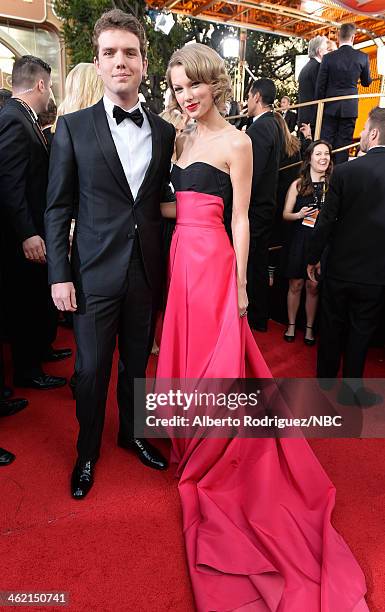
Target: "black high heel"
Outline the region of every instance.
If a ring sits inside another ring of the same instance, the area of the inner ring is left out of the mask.
[[[306,338],[306,336],[305,335],[304,340],[305,345],[310,346],[314,346],[316,341],[314,337],[312,339]],[[306,329],[313,329],[313,326],[310,326],[306,325]],[[306,335],[306,332],[305,333]]]
[[[286,342],[290,343],[294,342],[295,338],[295,330],[294,328],[294,333],[293,335],[289,335],[288,336],[287,331],[283,334],[283,337]],[[295,323],[289,323],[287,327],[294,326],[295,329]]]

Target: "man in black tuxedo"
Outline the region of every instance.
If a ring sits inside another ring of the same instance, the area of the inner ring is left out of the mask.
[[[323,58],[317,78],[316,95],[318,99],[358,94],[357,84],[360,79],[362,87],[369,87],[372,81],[370,74],[369,59],[367,54],[353,48],[356,26],[350,23],[342,25],[339,34],[339,49],[327,54]],[[356,119],[358,115],[358,98],[326,103],[320,137],[328,142],[336,149],[352,143]],[[348,161],[349,153],[347,149],[335,155],[336,164]]]
[[[253,174],[251,198],[249,210],[250,234],[250,242],[247,277],[247,289],[249,301],[248,318],[251,327],[259,331],[267,331],[269,277],[268,268],[269,243],[275,214],[279,167],[283,152],[283,135],[272,110],[276,94],[276,90],[273,80],[264,78],[255,81],[250,88],[248,99],[248,114],[253,117],[253,122],[246,132],[252,141],[253,153]]]
[[[298,103],[303,103],[313,101],[317,99],[316,94],[316,86],[318,74],[322,59],[327,52],[327,38],[324,36],[317,36],[309,41],[308,52],[309,60],[301,70],[298,79]],[[313,137],[316,122],[317,108],[316,104],[298,108],[298,124],[300,128],[304,124],[310,124]]]
[[[47,254],[52,295],[58,310],[74,311],[74,329],[77,345],[76,410],[80,428],[77,446],[78,458],[72,476],[72,496],[78,499],[84,498],[93,484],[94,466],[99,456],[112,360],[117,336],[119,349],[119,369],[117,395],[120,423],[118,445],[135,452],[143,463],[155,469],[164,469],[168,466],[161,454],[145,440],[134,438],[134,378],[144,378],[152,341],[154,317],[162,284],[161,217],[160,202],[174,199],[168,185],[175,133],[174,127],[142,107],[138,100],[138,90],[147,67],[145,32],[136,18],[117,9],[104,13],[94,27],[95,65],[105,85],[105,97],[92,107],[59,118],[52,148],[46,217]],[[72,247],[71,266],[68,259],[68,238],[76,192],[80,197]]]
[[[320,340],[318,353],[317,376],[321,378],[333,378],[337,376],[342,354],[344,355],[343,374],[345,378],[362,379],[369,341],[377,326],[385,295],[385,252],[383,247],[385,239],[385,110],[377,107],[370,112],[361,137],[360,146],[365,155],[335,168],[331,180],[325,204],[321,211],[310,246],[308,273],[314,281],[316,272],[320,273],[320,261],[322,253],[330,240],[322,294]],[[358,404],[370,403],[370,396],[363,390],[357,387]]]
[[[295,130],[297,123],[297,114],[289,108],[291,103],[291,99],[287,96],[283,96],[281,99],[281,109],[282,115],[285,120],[287,125],[291,134]]]
[[[57,325],[57,313],[48,290],[45,250],[44,217],[48,176],[48,153],[46,142],[37,119],[37,114],[46,110],[50,96],[51,70],[48,64],[33,56],[24,56],[15,61],[12,73],[13,96],[0,113],[0,182],[1,222],[4,226],[4,245],[3,256],[6,317],[9,321],[9,334],[11,339],[15,385],[45,390],[65,385],[66,378],[46,375],[42,368],[42,361],[55,361],[71,355],[70,349],[52,349],[51,343],[55,340]]]

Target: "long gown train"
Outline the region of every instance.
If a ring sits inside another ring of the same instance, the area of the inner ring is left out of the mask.
[[[304,439],[193,439],[172,440],[172,457],[177,464],[187,558],[198,612],[254,611],[259,612],[363,612],[368,610],[364,597],[366,590],[364,576],[348,547],[332,526],[330,520],[335,501],[335,488]],[[246,320],[238,316],[235,255],[223,223],[226,207],[231,207],[231,181],[226,173],[203,162],[197,162],[184,169],[174,166],[172,177],[177,197],[177,222],[170,249],[170,281],[156,378],[241,378],[245,377],[270,378],[271,374],[255,342]]]

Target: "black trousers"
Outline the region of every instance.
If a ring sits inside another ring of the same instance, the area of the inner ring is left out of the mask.
[[[257,233],[251,234],[250,239],[249,253],[247,271],[247,293],[249,302],[248,311],[248,319],[251,326],[266,323],[269,317],[269,276],[268,272],[269,258],[269,246],[273,220],[265,225],[266,226],[259,229]]]
[[[118,337],[119,357],[117,395],[119,410],[119,437],[127,440],[133,437],[134,409],[134,378],[144,378],[152,341],[156,308],[152,292],[147,282],[142,261],[139,255],[131,259],[124,292],[116,297],[106,297],[90,295],[78,297],[78,311],[74,316],[74,329],[77,346],[76,373],[76,413],[80,428],[77,445],[79,461],[98,460],[105,417],[105,408],[115,345]]]
[[[330,278],[326,278],[323,284],[322,293],[320,325],[320,338],[318,350],[317,371],[317,376],[324,378],[336,378],[339,369],[341,360],[343,356],[343,378],[361,378],[363,374],[367,352],[371,338],[377,327],[383,306],[385,295],[385,287],[376,285],[369,285],[347,282]]]
[[[336,149],[352,143],[356,120],[356,118],[345,118],[329,115],[324,115],[321,130],[321,138],[325,140],[331,144],[333,149]],[[349,155],[349,151],[347,150],[335,154],[335,162],[336,164],[348,161]]]
[[[57,329],[58,313],[52,300],[48,280],[47,265],[28,262],[21,252],[9,253],[4,272],[4,307],[7,330],[11,344],[14,372],[15,376],[24,377],[32,377],[40,375],[42,371],[41,363],[44,355],[56,337]]]

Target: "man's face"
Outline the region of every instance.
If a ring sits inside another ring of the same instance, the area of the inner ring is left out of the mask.
[[[257,93],[253,95],[250,89],[248,96],[247,104],[248,108],[248,116],[253,118],[256,114],[257,108],[257,102],[259,97],[259,93],[257,91]]]
[[[360,150],[365,153],[367,152],[371,143],[373,132],[370,125],[369,119],[368,118],[361,133],[360,138]]]
[[[45,112],[48,110],[48,106],[52,93],[51,86],[52,88],[52,82],[50,76],[45,77],[47,78],[42,78],[38,81],[36,86],[38,94],[38,100],[36,105],[36,109],[35,109],[37,113]]]
[[[139,87],[143,77],[146,73],[147,67],[147,60],[142,58],[138,36],[126,30],[113,29],[104,31],[100,34],[98,42],[99,46],[98,56],[94,61],[98,74],[102,79],[104,83],[106,93],[112,101],[119,103],[121,101],[126,101],[131,98],[134,100],[138,93]]]
[[[328,44],[326,40],[324,40],[318,50],[318,52],[317,54],[320,60],[322,60],[323,56],[328,53]]]
[[[289,106],[289,101],[286,97],[282,97],[280,102],[281,108],[281,109],[285,111],[288,110]]]
[[[50,99],[53,94],[52,93],[52,81],[50,78],[49,81],[46,85],[46,87],[44,93],[44,103],[45,105],[44,110],[47,111],[49,102]]]

